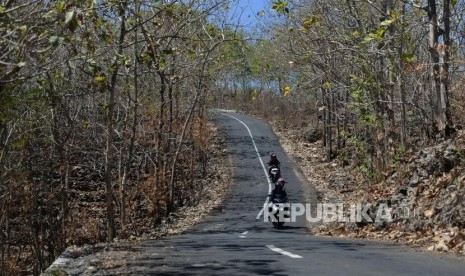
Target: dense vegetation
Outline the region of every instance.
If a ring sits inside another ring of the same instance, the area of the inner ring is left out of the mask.
[[[208,163],[209,131],[207,124],[209,107],[236,108],[276,120],[282,126],[312,127],[322,131],[328,160],[336,157],[356,161],[368,177],[377,177],[406,152],[454,135],[463,123],[463,17],[464,1],[440,0],[385,0],[271,1],[272,13],[259,13],[267,24],[251,36],[225,20],[234,1],[207,0],[203,1],[108,0],[42,1],[2,0],[0,6],[0,274],[39,273],[68,245],[99,242],[141,233],[140,224],[155,228],[163,218],[180,206],[193,203],[195,197],[191,196]],[[95,190],[92,200],[81,198],[79,191]],[[95,202],[88,206],[81,202]]]
[[[219,57],[214,55],[215,48],[225,40],[220,16],[226,1],[135,1],[117,0],[91,1],[20,1],[5,0],[0,3],[0,252],[0,274],[32,273],[37,274],[48,266],[67,245],[90,243],[141,234],[140,224],[156,227],[164,217],[177,208],[196,201],[194,193],[208,161],[209,133],[205,108],[206,95],[212,86],[210,64]]]
[[[464,106],[463,75],[464,39],[463,13],[465,6],[464,1],[421,1],[387,0],[379,1],[359,0],[297,1],[273,1],[274,19],[263,26],[261,39],[246,45],[244,62],[235,62],[237,58],[232,58],[227,73],[221,74],[229,94],[233,90],[235,97],[229,103],[239,109],[246,110],[277,121],[279,125],[287,127],[318,127],[323,137],[328,160],[337,157],[356,161],[369,177],[376,177],[391,167],[406,151],[418,149],[435,141],[450,138],[462,127]]]

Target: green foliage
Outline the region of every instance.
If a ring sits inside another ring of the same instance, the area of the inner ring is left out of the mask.
[[[321,16],[319,16],[311,15],[302,22],[301,26],[304,30],[309,31],[315,26],[321,26],[321,22],[322,20]]]
[[[349,149],[353,149],[354,153],[354,155],[352,159],[358,167],[359,171],[363,174],[369,179],[371,180],[376,179],[378,175],[376,171],[374,171],[373,167],[371,164],[371,157],[367,156],[367,151],[366,147],[365,142],[362,141],[354,137],[353,138],[349,138],[347,142],[348,142]]]
[[[327,81],[325,81],[322,86],[324,88],[322,89],[329,90],[331,87],[331,82]]]
[[[4,123],[5,122],[10,118],[11,113],[14,108],[18,103],[18,98],[16,97],[12,94],[14,87],[13,85],[9,85],[4,87],[3,88],[0,92],[0,124]]]
[[[404,161],[404,156],[407,151],[406,147],[402,146],[400,146],[396,151],[393,157],[392,158],[392,163],[397,166],[398,165],[402,162]]]
[[[272,7],[271,9],[276,11],[279,14],[287,14],[291,11],[290,10],[288,7],[288,2],[286,1],[273,1],[272,3]]]
[[[63,12],[65,7],[66,1],[58,1],[57,5],[56,6],[56,11],[61,13],[62,12]]]
[[[364,160],[364,164],[358,167],[360,171],[367,179],[372,180],[376,179],[378,176],[378,175],[374,170],[369,167],[372,167],[368,164],[371,162],[369,158],[365,158]]]
[[[416,61],[416,56],[414,54],[408,53],[402,53],[401,56],[401,60],[406,62],[408,63],[412,63]]]
[[[458,157],[460,159],[460,163],[464,164],[465,162],[465,150],[459,149],[461,148],[455,148],[454,151],[454,155]]]
[[[367,72],[367,74],[360,76],[352,75],[350,80],[352,85],[349,87],[349,91],[351,98],[353,102],[348,106],[353,110],[358,113],[360,122],[366,126],[381,126],[381,120],[374,111],[374,107],[371,100],[377,98],[378,93],[383,93],[375,77]]]
[[[386,32],[398,19],[397,13],[393,10],[389,19],[386,19],[380,22],[379,26],[372,31],[370,32],[363,38],[362,43],[368,43],[373,41],[382,42],[385,36]]]
[[[338,155],[337,157],[340,161],[341,159],[342,164],[345,166],[349,164],[350,164],[351,159],[350,156],[350,152],[348,148],[343,148],[338,151]]]
[[[373,112],[369,112],[363,109],[361,110],[360,111],[360,120],[363,125],[368,126],[380,126],[381,124],[380,120],[378,120],[377,116]]]
[[[374,41],[374,40],[380,42],[383,40],[384,35],[386,31],[386,29],[385,27],[381,27],[379,28],[378,28],[369,33],[364,37],[362,42],[364,43],[368,43]]]
[[[349,137],[348,142],[349,146],[351,146],[355,148],[355,150],[356,154],[361,155],[365,155],[365,151],[366,152],[364,144],[358,139],[354,137],[350,138]]]
[[[404,146],[400,146],[397,152],[400,154],[405,154],[407,152],[407,148]]]
[[[389,26],[396,21],[394,20],[396,19],[389,19],[382,21],[380,24],[380,26]]]

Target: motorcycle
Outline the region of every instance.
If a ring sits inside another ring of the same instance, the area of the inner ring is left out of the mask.
[[[289,201],[286,193],[284,191],[281,193],[271,194],[269,195],[270,199],[270,203],[268,207],[268,210],[272,217],[270,217],[272,224],[275,229],[279,229],[280,228],[284,225],[284,221],[280,220],[280,212],[286,212],[281,216],[284,218],[289,218]]]
[[[269,171],[269,176],[271,180],[273,183],[277,182],[277,180],[281,177],[280,168],[277,166],[272,166]]]

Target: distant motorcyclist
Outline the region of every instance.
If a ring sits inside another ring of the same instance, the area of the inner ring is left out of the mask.
[[[275,167],[279,168],[280,166],[280,162],[277,158],[276,154],[275,153],[271,153],[270,155],[270,159],[267,163],[269,167],[269,171],[268,172],[271,177],[271,170],[274,166]]]
[[[270,159],[267,164],[269,165],[267,166],[278,166],[280,165],[280,161],[278,160],[276,155],[275,153],[271,153],[270,155]]]

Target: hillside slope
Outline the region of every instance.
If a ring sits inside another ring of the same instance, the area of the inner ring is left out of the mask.
[[[334,203],[339,202],[349,205],[355,203],[371,203],[374,207],[384,202],[389,206],[393,219],[392,223],[326,223],[310,229],[311,234],[355,238],[363,238],[387,240],[435,251],[444,251],[465,254],[465,132],[459,133],[455,139],[442,142],[430,147],[425,148],[417,152],[407,152],[392,169],[388,175],[379,181],[372,181],[353,164],[347,164],[337,158],[330,162],[326,162],[321,140],[310,142],[302,130],[283,130],[277,132],[286,151],[293,156],[302,168],[309,181],[317,187],[319,201],[323,203]]]

